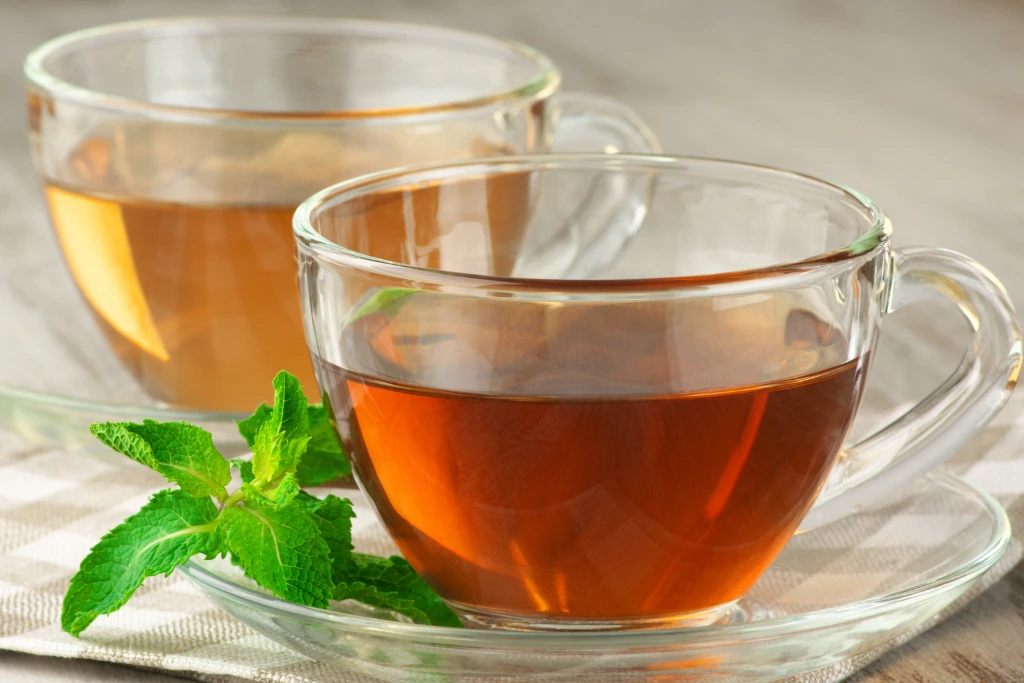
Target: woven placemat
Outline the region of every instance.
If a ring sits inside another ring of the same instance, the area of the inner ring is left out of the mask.
[[[149,579],[127,606],[112,616],[99,618],[79,640],[60,632],[59,624],[60,605],[69,580],[83,557],[100,536],[139,508],[162,482],[154,472],[116,460],[74,455],[32,444],[6,431],[0,436],[0,649],[42,655],[100,660],[167,672],[210,683],[225,683],[243,680],[283,683],[364,683],[372,680],[310,661],[257,634],[208,602],[178,575]],[[946,466],[991,493],[1008,509],[1016,538],[1002,560],[977,586],[942,613],[906,636],[859,657],[799,678],[802,683],[832,683],[846,677],[894,647],[937,623],[1006,574],[1024,555],[1024,458],[1019,454],[1024,438],[1024,397],[1017,397],[978,438]]]

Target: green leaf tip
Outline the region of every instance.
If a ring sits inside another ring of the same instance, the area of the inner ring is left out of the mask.
[[[209,498],[194,498],[181,490],[164,490],[155,494],[140,511],[106,534],[92,549],[71,581],[62,605],[61,628],[76,637],[99,616],[116,611],[126,602],[147,577],[170,573],[194,555],[213,556],[227,551],[224,542],[217,529],[217,508]]]
[[[226,461],[213,444],[211,433],[185,422],[168,422],[160,423],[146,419],[142,424],[129,422],[92,424],[90,432],[109,447],[158,472],[171,482],[179,485],[183,491],[195,497],[216,496],[230,483],[230,469]]]
[[[262,403],[251,416],[237,423],[239,432],[255,455],[258,446],[267,455],[278,449],[284,451],[270,458],[258,457],[264,463],[260,469],[260,478],[265,480],[288,470],[293,461],[296,476],[300,485],[304,487],[319,486],[339,478],[351,476],[351,466],[332,423],[329,409],[323,405],[306,405],[306,431],[304,435],[309,437],[304,444],[293,437],[290,447],[286,435],[275,439],[275,430],[272,421],[275,409]],[[257,446],[257,439],[262,431],[264,435]],[[288,373],[280,373],[278,379],[283,374],[294,380]],[[278,401],[275,391],[275,407]],[[297,389],[301,395],[301,386]],[[254,463],[258,460],[254,454]]]
[[[346,324],[350,325],[361,318],[377,313],[388,315],[394,312],[406,299],[417,293],[417,290],[402,288],[379,288],[364,298],[365,302],[360,305],[350,314]]]
[[[274,379],[274,404],[268,416],[259,427],[253,442],[253,471],[258,481],[270,482],[295,469],[309,442],[309,424],[307,412],[307,400],[297,379],[289,373],[282,371]]]

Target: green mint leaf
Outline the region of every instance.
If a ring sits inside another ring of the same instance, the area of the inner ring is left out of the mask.
[[[295,504],[309,515],[317,525],[324,540],[329,548],[332,560],[332,577],[334,581],[343,580],[347,575],[347,569],[352,562],[351,557],[353,549],[351,534],[351,521],[355,516],[351,502],[331,494],[322,499],[313,496],[305,492],[299,492],[295,499]]]
[[[243,481],[241,488],[244,500],[259,507],[269,504],[275,507],[282,507],[289,504],[302,491],[294,474],[286,473],[279,482],[273,486],[257,488],[250,483]]]
[[[350,324],[363,317],[379,312],[386,315],[394,312],[407,298],[416,293],[416,290],[399,288],[382,288],[365,298],[365,302],[352,312],[345,324]]]
[[[418,623],[460,627],[461,623],[452,611],[422,579],[402,557],[382,558],[353,552],[351,521],[355,516],[351,501],[332,495],[320,499],[301,491],[295,498],[295,505],[305,511],[316,523],[331,552],[332,562],[332,577],[335,585],[334,600],[351,599],[404,614]]]
[[[346,455],[329,418],[329,409],[322,405],[308,405],[307,411],[309,442],[299,461],[296,471],[300,484],[305,487],[318,486],[332,480],[351,475],[351,469]],[[247,419],[237,423],[239,431],[251,449],[255,447],[257,435],[262,427],[271,417],[272,409],[264,403]]]
[[[274,488],[265,492],[271,502],[278,506],[288,505],[301,491],[299,483],[295,475],[288,472]]]
[[[256,478],[265,482],[273,481],[286,472],[294,470],[304,452],[309,439],[309,427],[307,411],[307,402],[298,379],[283,370],[274,378],[275,397],[270,416],[260,426],[253,443],[253,470]]]
[[[271,417],[272,409],[266,403],[262,403],[251,416],[243,420],[236,422],[240,434],[245,440],[251,450],[255,444],[255,439],[261,427]]]
[[[107,423],[92,423],[89,428],[91,433],[100,441],[112,449],[154,470],[159,470],[160,463],[156,460],[152,447],[142,438],[129,431],[126,427],[126,423]]]
[[[417,623],[456,627],[461,627],[461,622],[453,612],[402,557],[396,556],[385,558],[357,553],[353,553],[351,562],[344,577],[336,582],[334,600],[352,599],[366,604],[391,610],[406,615]]]
[[[305,451],[310,438],[306,436],[290,439],[285,438],[281,433],[273,435],[268,423],[261,430],[257,438],[252,460],[254,475],[263,481],[276,481],[285,474],[293,472],[301,459]]]
[[[254,482],[255,477],[252,467],[251,460],[233,459],[229,461],[231,467],[239,470],[241,481],[246,484]]]
[[[156,493],[142,509],[104,536],[83,561],[79,570],[72,579],[63,603],[61,619],[62,629],[76,637],[100,615],[110,613],[120,608],[143,582],[146,577],[169,573],[197,553],[209,556],[224,553],[223,538],[218,532],[216,522],[218,510],[210,498],[193,498],[182,490],[165,490]]]
[[[306,436],[308,432],[307,401],[301,385],[295,376],[285,371],[281,371],[275,377],[273,384],[275,391],[274,404],[270,413],[269,423],[287,439],[293,439]]]
[[[125,423],[126,429],[145,440],[153,450],[154,457],[160,464],[158,470],[169,480],[176,483],[185,491],[196,497],[216,495],[230,483],[230,466],[214,445],[211,434],[202,428],[183,422],[158,423],[152,420],[146,420],[141,424]]]
[[[318,486],[341,477],[351,475],[351,469],[347,457],[329,417],[329,408],[321,405],[312,405],[307,410],[310,440],[306,449],[300,460],[296,471],[300,484],[304,487]]]
[[[249,577],[278,597],[312,607],[326,608],[333,591],[330,552],[315,522],[304,512],[295,505],[277,508],[269,503],[250,502],[247,498],[246,506],[226,508],[221,515],[221,524],[226,535],[227,547]]]
[[[180,488],[196,498],[218,495],[230,481],[230,468],[223,456],[216,450],[209,432],[185,422],[170,422],[160,423],[147,419],[142,424],[130,423],[105,423],[91,425],[90,430],[99,440],[115,450],[159,472],[170,481],[179,484]]]

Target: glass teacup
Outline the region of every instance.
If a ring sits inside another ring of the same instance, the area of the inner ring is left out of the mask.
[[[270,17],[157,19],[90,29],[57,38],[36,49],[26,60],[31,139],[54,226],[71,273],[115,352],[153,398],[168,405],[243,412],[270,398],[270,379],[281,369],[291,370],[311,389],[315,383],[303,340],[290,223],[295,207],[312,192],[340,180],[404,164],[551,150],[657,151],[657,140],[629,109],[612,99],[561,92],[559,73],[545,56],[517,43],[444,29],[342,19]],[[514,226],[525,187],[515,178],[502,178],[490,188],[488,212]],[[398,216],[390,225],[377,224],[376,241],[399,241],[403,224]],[[598,243],[626,225],[596,226],[590,238]]]
[[[752,586],[797,529],[837,518],[860,506],[880,502],[957,450],[999,410],[1016,380],[1021,360],[1020,334],[1005,290],[986,270],[960,254],[934,249],[892,250],[890,221],[873,203],[853,191],[793,173],[723,161],[645,156],[552,155],[457,162],[373,174],[323,190],[299,207],[295,219],[306,333],[321,388],[353,460],[355,475],[406,558],[466,619],[505,627],[558,629],[643,627],[714,622]],[[895,422],[859,444],[843,444],[858,407],[882,317],[905,303],[938,296],[953,302],[971,323],[972,339],[959,368],[943,386]],[[527,262],[541,247],[551,261],[580,262],[576,233],[597,188],[621,193],[607,210],[635,217],[632,241],[592,256],[586,276],[511,277],[497,264]],[[524,187],[515,230],[484,212],[497,186],[513,181]],[[402,244],[379,243],[373,233],[398,218]]]

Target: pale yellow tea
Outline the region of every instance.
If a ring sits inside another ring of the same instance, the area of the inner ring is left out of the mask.
[[[75,182],[49,180],[46,191],[52,219],[69,268],[113,349],[150,395],[171,405],[244,412],[269,399],[270,380],[282,368],[294,373],[316,401],[316,385],[303,331],[291,221],[296,205],[309,194],[327,184],[380,167],[399,157],[385,137],[364,135],[359,146],[344,147],[333,137],[295,134],[273,137],[264,145],[222,158],[212,154],[198,169],[186,166],[175,145],[201,146],[205,140],[177,139],[142,129],[118,128],[108,136],[90,138],[71,153],[64,176]],[[375,253],[402,259],[407,245],[444,238],[432,216],[417,228],[431,233],[408,236],[402,207],[384,206],[368,215],[374,226],[363,246]],[[488,181],[484,218],[506,231],[521,232],[526,186],[522,179]],[[443,142],[418,148],[419,155],[444,157]],[[497,257],[494,272],[507,272],[512,263]],[[167,195],[196,197],[193,202],[163,200]],[[498,150],[477,144],[476,152],[485,156]],[[437,197],[416,210],[437,209]],[[428,253],[421,264],[437,267]]]

